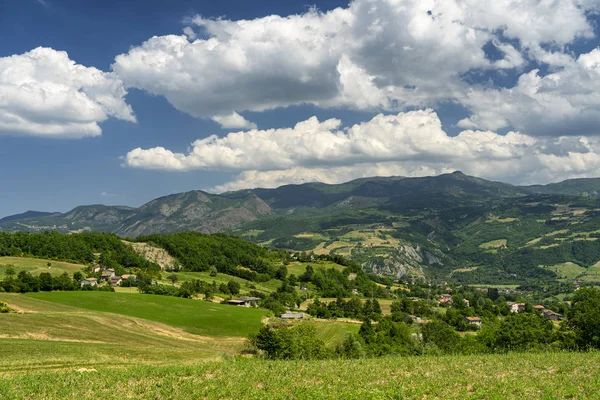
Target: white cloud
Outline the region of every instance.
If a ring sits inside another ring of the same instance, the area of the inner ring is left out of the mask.
[[[23,54],[0,58],[0,133],[19,134],[52,137],[73,137],[96,136],[101,134],[99,123],[109,118],[115,118],[135,122],[135,117],[131,108],[124,100],[126,92],[121,81],[112,73],[105,73],[95,68],[82,66],[69,59],[67,53],[41,47]]]
[[[236,112],[233,112],[232,114],[221,116],[213,116],[212,119],[216,122],[221,125],[222,128],[229,129],[253,129],[257,127],[255,124],[247,120]]]
[[[395,175],[420,176],[459,170],[474,175],[516,183],[544,182],[560,178],[591,176],[600,174],[600,139],[583,137],[536,138],[516,132],[501,135],[490,131],[465,130],[455,137],[448,136],[443,130],[437,114],[429,109],[389,115],[378,115],[369,121],[343,129],[339,120],[320,121],[315,117],[299,123],[293,128],[259,130],[231,133],[222,138],[212,136],[194,142],[187,154],[172,152],[161,147],[149,149],[134,149],[124,157],[124,166],[139,168],[179,171],[194,170],[228,170],[241,172],[233,181],[217,186],[214,190],[223,191],[254,187],[274,187],[284,184],[316,181],[335,183],[361,177]]]
[[[488,88],[484,89],[473,87],[462,102],[473,111],[473,115],[459,122],[458,126],[465,128],[495,129],[510,127],[537,135],[548,135],[552,136],[572,134],[579,135],[595,135],[600,134],[598,127],[600,123],[600,49],[596,49],[588,53],[580,55],[577,59],[565,63],[564,68],[542,77],[538,70],[533,70],[520,76],[517,84],[511,88]]]
[[[194,40],[197,38],[197,34],[195,32],[191,27],[187,26],[185,28],[184,26],[183,32],[189,40]]]
[[[191,19],[184,36],[171,35],[154,37],[116,58],[113,67],[126,84],[165,97],[175,108],[200,118],[218,118],[247,110],[260,111],[300,104],[311,104],[321,107],[345,107],[368,110],[400,110],[410,107],[434,107],[441,101],[461,101],[470,87],[461,77],[470,71],[515,69],[524,71],[533,59],[556,67],[572,63],[574,57],[564,49],[576,39],[593,37],[593,29],[585,14],[599,7],[597,0],[528,1],[514,0],[353,0],[347,8],[340,8],[323,13],[313,9],[304,14],[285,17],[275,15],[249,20],[206,19],[200,16]],[[495,112],[495,105],[485,108],[482,104],[471,122],[474,127],[486,112],[491,127],[512,120]],[[482,49],[491,42],[502,57],[492,62]],[[197,38],[196,31],[203,31],[202,39]]]

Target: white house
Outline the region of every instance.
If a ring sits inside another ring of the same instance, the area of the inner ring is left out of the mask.
[[[85,278],[80,281],[80,283],[82,287],[86,285],[95,286],[97,286],[98,283],[96,278]]]

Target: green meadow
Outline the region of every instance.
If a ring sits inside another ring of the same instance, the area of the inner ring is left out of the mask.
[[[54,276],[58,276],[66,272],[71,276],[76,272],[80,271],[85,267],[84,265],[58,261],[45,259],[18,257],[0,257],[0,278],[4,278],[6,270],[10,267],[16,271],[14,272],[26,271],[34,275],[47,272]],[[50,263],[50,268],[47,264]]]
[[[257,331],[267,315],[265,311],[164,296],[102,292],[53,292],[22,295],[0,293],[0,300],[8,303],[14,312],[0,315],[0,399],[25,399],[131,398],[136,399],[315,399],[332,398],[355,399],[515,399],[596,398],[600,387],[600,353],[540,353],[464,356],[389,357],[376,359],[309,361],[267,361],[242,355],[248,334]],[[335,346],[347,332],[358,332],[359,325],[336,321],[314,320],[294,322],[315,324],[319,336],[329,346]]]
[[[250,309],[214,303],[168,296],[162,296],[141,294],[135,296],[125,293],[97,292],[40,292],[24,295],[27,297],[67,306],[73,305],[79,308],[92,311],[117,314],[165,324],[182,329],[186,332],[201,335],[215,337],[240,336],[244,337],[260,328],[262,319],[266,316],[267,311],[258,309]]]

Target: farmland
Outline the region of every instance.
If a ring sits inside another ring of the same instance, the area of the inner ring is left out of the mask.
[[[407,398],[411,399],[432,398],[454,399],[595,398],[600,388],[599,354],[539,353],[484,356],[392,357],[380,359],[321,361],[267,361],[248,359],[237,359],[220,362],[211,362],[190,366],[141,366],[125,368],[101,368],[87,369],[77,366],[60,372],[46,371],[23,373],[18,372],[0,374],[0,395],[3,399],[42,398],[48,399],[93,397],[98,398],[168,398],[191,399],[197,398],[220,399],[258,398],[279,399],[300,398],[304,399],[331,398],[361,399],[370,398],[384,399]]]
[[[31,298],[68,306],[74,305],[79,308],[91,311],[113,313],[147,320],[165,324],[179,328],[186,332],[200,335],[217,337],[240,336],[244,337],[258,329],[261,324],[261,320],[266,314],[265,310],[236,308],[231,306],[166,296],[142,295],[133,296],[125,293],[95,292],[52,292],[50,293],[32,293],[25,296]]]

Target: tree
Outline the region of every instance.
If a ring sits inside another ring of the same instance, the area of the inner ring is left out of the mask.
[[[210,274],[208,274],[212,277],[216,277],[218,275],[218,271],[216,267],[214,266],[212,266],[210,270]]]
[[[227,285],[228,284],[222,283],[219,286],[218,290],[219,292],[227,295],[228,294],[230,294],[230,291]]]
[[[40,290],[43,291],[52,291],[53,289],[53,279],[51,275],[52,274],[45,272],[47,273],[41,273],[39,276],[39,280]]]
[[[571,305],[571,310],[568,315],[569,319],[568,325],[574,330],[576,337],[577,344],[582,348],[589,347],[600,348],[600,290],[593,288],[583,288],[574,293]]]
[[[235,295],[239,294],[241,287],[241,285],[237,282],[233,280],[230,280],[227,284],[229,291],[232,295]]]
[[[173,273],[169,275],[168,274],[167,278],[172,284],[173,285],[179,281],[179,278],[177,274]]]
[[[275,274],[275,278],[281,280],[285,280],[288,274],[288,272],[287,267],[283,266],[282,266],[278,268]]]
[[[12,279],[16,274],[16,273],[15,269],[11,266],[10,266],[6,269],[5,274],[9,279]]]
[[[73,280],[77,282],[78,283],[85,278],[84,277],[82,273],[83,272],[78,271],[73,274]]]
[[[450,352],[455,349],[459,342],[460,338],[457,332],[449,325],[443,322],[434,321],[424,324],[421,328],[421,332],[423,336],[423,341],[425,344],[432,343],[444,352]]]
[[[349,332],[346,332],[344,339],[337,347],[336,351],[342,358],[353,359],[363,358],[367,355],[362,345],[358,336]]]

